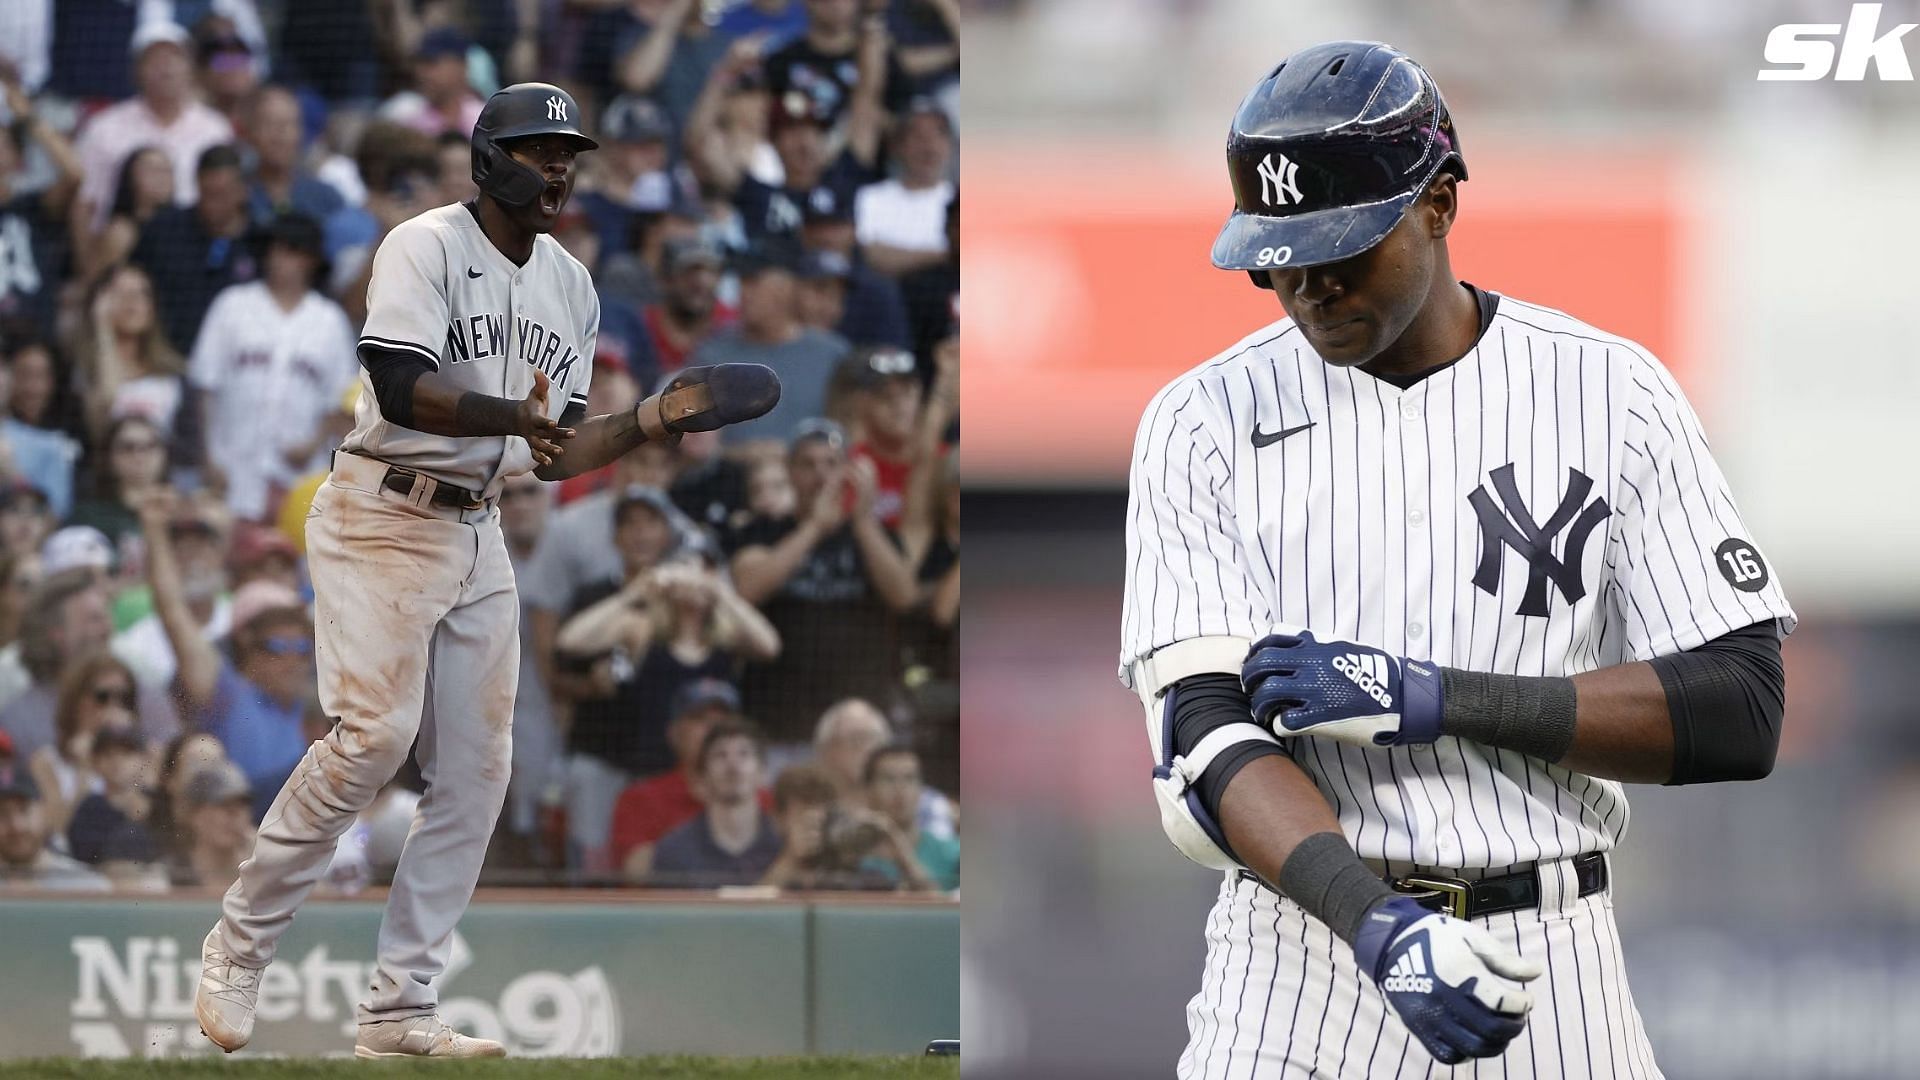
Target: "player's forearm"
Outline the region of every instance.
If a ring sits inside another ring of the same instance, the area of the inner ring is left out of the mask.
[[[480,437],[509,435],[515,433],[518,402],[459,388],[433,370],[420,374],[411,386],[411,413],[404,426],[426,433],[455,437]]]
[[[1391,889],[1359,859],[1341,830],[1330,805],[1311,780],[1294,762],[1284,756],[1266,755],[1249,762],[1232,777],[1220,798],[1219,819],[1229,844],[1244,865],[1277,888],[1351,944],[1368,908],[1391,895]]]
[[[577,425],[565,456],[535,470],[535,475],[544,480],[555,481],[593,471],[609,463],[647,441],[647,436],[640,427],[634,410],[630,408],[590,418]]]
[[[1572,744],[1558,764],[1587,775],[1635,783],[1664,783],[1673,772],[1673,729],[1664,690],[1656,673],[1649,664],[1634,662],[1583,673],[1572,678],[1577,694],[1577,715]]]

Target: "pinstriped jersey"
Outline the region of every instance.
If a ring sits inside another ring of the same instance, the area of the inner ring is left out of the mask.
[[[1289,320],[1276,322],[1170,383],[1146,408],[1131,461],[1122,665],[1177,641],[1211,634],[1256,638],[1286,625],[1465,670],[1556,677],[1685,650],[1748,624],[1795,616],[1739,515],[1695,414],[1664,367],[1640,346],[1552,310],[1503,297],[1468,355],[1404,389],[1358,370],[1324,364]],[[1496,867],[1610,849],[1628,824],[1622,786],[1509,751],[1446,737],[1431,745],[1368,749],[1317,736],[1286,740],[1285,747],[1333,806],[1360,856],[1444,868]]]
[[[599,320],[599,304],[590,273],[549,235],[537,236],[527,264],[517,267],[486,237],[469,207],[456,203],[423,213],[395,227],[376,249],[368,291],[368,316],[358,344],[419,355],[460,388],[518,401],[532,391],[536,366],[549,376],[548,414],[557,419],[570,403],[585,407]],[[495,494],[507,477],[532,469],[531,447],[520,436],[467,438],[436,435],[392,424],[383,417],[364,369],[355,427],[341,446],[486,494]]]

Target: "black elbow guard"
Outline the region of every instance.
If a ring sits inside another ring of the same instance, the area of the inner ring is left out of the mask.
[[[434,369],[425,359],[413,353],[362,346],[361,360],[368,373],[382,417],[390,423],[409,428],[413,427],[413,387],[419,378]]]
[[[1673,768],[1669,785],[1760,779],[1771,773],[1777,752],[1784,710],[1784,672],[1779,625],[1771,621],[1737,630],[1689,651],[1650,660],[1663,685],[1673,728],[1674,748]]]

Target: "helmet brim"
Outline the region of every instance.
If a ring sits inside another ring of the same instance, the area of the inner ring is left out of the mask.
[[[1361,254],[1381,241],[1395,226],[1419,194],[1412,192],[1379,202],[1327,209],[1277,218],[1235,210],[1218,234],[1212,249],[1212,264],[1219,269],[1250,271],[1305,267],[1340,261]]]
[[[576,131],[537,124],[506,128],[501,131],[488,134],[495,144],[503,144],[511,140],[541,135],[565,137],[577,141],[577,149],[589,151],[599,149],[599,144],[589,137]]]

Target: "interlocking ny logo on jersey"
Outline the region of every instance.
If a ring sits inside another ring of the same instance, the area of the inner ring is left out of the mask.
[[[1332,666],[1351,681],[1383,708],[1389,709],[1393,708],[1393,699],[1384,688],[1388,680],[1387,662],[1385,657],[1377,655],[1346,654],[1334,659]]]
[[[1582,506],[1594,482],[1576,469],[1569,468],[1569,485],[1557,508],[1544,524],[1536,523],[1514,480],[1514,465],[1510,462],[1489,473],[1500,502],[1498,506],[1483,483],[1468,496],[1482,529],[1482,551],[1471,583],[1491,595],[1496,595],[1505,548],[1510,548],[1529,562],[1529,583],[1516,614],[1524,616],[1548,616],[1547,582],[1551,581],[1571,604],[1585,596],[1581,564],[1591,532],[1612,513],[1603,496]],[[1556,558],[1551,548],[1563,530],[1566,534],[1562,557]]]
[[[557,96],[550,96],[547,100],[548,119],[555,121],[568,121],[568,115],[567,104],[565,100]]]
[[[1281,153],[1275,161],[1276,155],[1269,153],[1259,165],[1258,170],[1262,186],[1262,202],[1269,206],[1278,207],[1289,205],[1289,199],[1296,205],[1303,201],[1301,192],[1297,185],[1298,165]]]
[[[1392,966],[1387,977],[1382,982],[1382,989],[1388,992],[1430,993],[1433,988],[1433,981],[1427,974],[1423,946],[1416,941]]]

